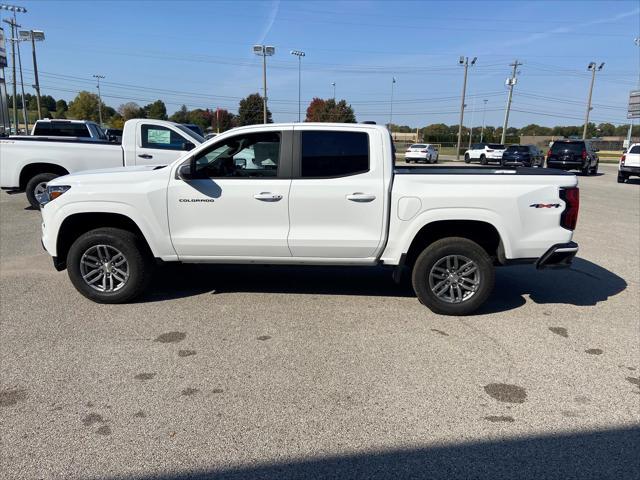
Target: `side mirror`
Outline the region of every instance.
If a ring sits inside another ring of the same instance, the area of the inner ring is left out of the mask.
[[[189,151],[196,147],[195,146],[192,142],[186,141],[182,143],[182,150],[187,151]]]
[[[179,178],[184,180],[188,180],[193,179],[196,171],[196,167],[195,158],[191,158],[188,163],[182,164],[178,169],[177,173]]]

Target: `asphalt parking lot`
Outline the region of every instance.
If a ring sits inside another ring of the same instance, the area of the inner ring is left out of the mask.
[[[108,478],[176,479],[405,478],[639,478],[640,469],[640,181],[617,185],[615,165],[602,165],[599,177],[580,177],[581,211],[575,238],[582,248],[571,270],[538,272],[528,265],[498,269],[494,295],[477,315],[461,318],[437,316],[420,305],[406,285],[395,286],[388,270],[376,269],[204,266],[176,266],[162,269],[155,278],[153,293],[133,305],[97,305],[78,295],[64,273],[57,273],[39,243],[40,214],[27,208],[24,195],[0,194],[0,363],[1,479]]]

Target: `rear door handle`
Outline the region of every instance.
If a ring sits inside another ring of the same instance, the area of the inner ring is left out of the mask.
[[[370,202],[376,199],[376,196],[371,194],[367,194],[360,192],[356,192],[354,193],[346,196],[347,200],[353,201],[356,202]]]
[[[139,154],[138,157],[145,159],[149,159],[153,158],[153,156],[149,154]]]
[[[255,197],[254,198],[261,201],[270,202],[276,202],[282,199],[282,195],[276,194],[269,192],[262,192],[253,196]]]

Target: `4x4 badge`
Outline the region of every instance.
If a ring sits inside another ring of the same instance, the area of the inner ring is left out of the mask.
[[[535,208],[559,208],[562,206],[559,204],[548,204],[534,203],[536,204],[531,204],[530,207]]]

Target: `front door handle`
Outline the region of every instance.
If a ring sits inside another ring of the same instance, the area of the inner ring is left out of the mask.
[[[138,157],[145,159],[149,159],[153,158],[153,156],[149,154],[139,154]]]
[[[276,202],[282,199],[282,195],[276,194],[269,192],[262,192],[253,196],[255,197],[254,198],[261,201],[270,202]]]
[[[371,194],[367,194],[360,192],[356,192],[354,193],[346,196],[347,199],[351,201],[358,202],[370,202],[376,199],[376,196]]]

